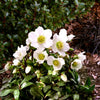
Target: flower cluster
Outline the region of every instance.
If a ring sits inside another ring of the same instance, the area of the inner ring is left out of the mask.
[[[75,36],[71,34],[72,35],[67,35],[67,31],[65,29],[61,29],[58,35],[56,32],[54,35],[53,35],[51,30],[49,29],[44,30],[43,28],[39,26],[36,30],[31,32],[28,34],[28,38],[26,40],[26,46],[21,45],[21,47],[18,47],[17,51],[13,54],[14,58],[13,62],[12,60],[12,65],[11,63],[7,63],[5,66],[5,70],[7,71],[10,67],[13,69],[12,72],[14,75],[17,74],[19,75],[22,74],[23,77],[30,75],[33,77],[33,73],[37,78],[38,79],[34,78],[34,80],[36,85],[41,89],[46,88],[46,86],[48,86],[48,84],[55,84],[60,87],[59,82],[62,82],[66,83],[70,80],[69,76],[70,76],[68,71],[77,71],[82,68],[83,62],[86,58],[87,57],[83,54],[86,52],[82,52],[77,55],[73,56],[72,57],[69,53],[69,51],[73,50],[70,47],[69,43]],[[27,81],[25,82],[21,82],[23,83],[22,86],[19,82],[23,90],[23,87],[26,87],[33,84],[31,83],[30,82],[28,86],[27,83],[28,85]],[[47,77],[49,81],[49,78],[52,77],[52,79],[51,83],[47,83],[49,82],[44,79]],[[51,85],[49,86],[50,88],[51,86]],[[23,73],[24,71],[24,74],[21,73]],[[46,91],[45,89],[44,92]],[[59,83],[56,83],[57,82]],[[64,85],[65,87],[65,84]]]
[[[26,40],[26,46],[21,45],[21,47],[18,47],[17,51],[13,54],[13,55],[15,59],[13,60],[13,64],[11,65],[18,66],[20,63],[22,59],[23,61],[23,59],[27,54],[27,52],[31,46],[32,47],[36,49],[35,50],[32,55],[36,61],[37,63],[42,64],[45,62],[43,61],[47,61],[47,63],[49,66],[53,66],[53,70],[55,70],[52,72],[55,72],[62,69],[63,65],[65,65],[65,60],[62,58],[69,55],[66,52],[70,50],[70,46],[69,46],[68,42],[72,40],[75,36],[73,35],[72,34],[67,36],[67,31],[65,29],[61,29],[58,35],[56,32],[53,36],[53,39],[51,39],[52,35],[52,31],[49,29],[44,30],[43,28],[39,26],[36,30],[31,32],[28,34],[28,38]],[[73,62],[71,62],[71,69],[77,70],[77,71],[82,68],[82,64],[83,62],[86,58],[86,55],[85,57],[84,52],[81,53],[77,55],[77,59],[73,60]],[[30,72],[32,68],[29,66],[27,66],[25,70],[25,72],[26,74]],[[50,55],[50,51],[51,52],[55,54],[58,54],[58,56],[56,57]],[[7,70],[9,65],[8,62],[5,67],[5,70]],[[47,53],[46,49],[49,49],[49,53]],[[63,75],[61,77],[63,80]],[[14,71],[15,73],[15,68]]]

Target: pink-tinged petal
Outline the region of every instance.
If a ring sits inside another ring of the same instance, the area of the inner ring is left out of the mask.
[[[53,36],[53,41],[57,39],[58,37],[58,36],[56,32]]]
[[[40,26],[35,30],[36,34],[38,34],[43,33],[44,29]]]
[[[60,29],[59,35],[63,35],[61,34],[67,35],[67,31],[64,29]]]
[[[53,65],[54,56],[53,58],[53,56],[49,56],[47,59],[47,64],[49,65]]]
[[[48,48],[52,46],[53,42],[51,39],[47,39],[45,43],[43,44],[45,48]]]
[[[65,56],[66,56],[65,52],[63,51],[58,51],[59,54],[64,57]]]
[[[39,44],[36,42],[31,42],[31,46],[37,48],[39,47]]]
[[[45,36],[47,37],[45,38],[51,38],[52,34],[52,31],[50,29],[46,29],[46,31],[45,29],[43,33],[44,35]]]
[[[64,43],[64,48],[63,49],[64,51],[68,51],[70,48],[69,44],[68,43]]]
[[[36,33],[32,31],[32,33],[31,31],[28,35],[28,37],[33,37],[33,33],[34,34]]]
[[[65,63],[64,59],[60,58],[58,58],[61,63],[62,67]]]

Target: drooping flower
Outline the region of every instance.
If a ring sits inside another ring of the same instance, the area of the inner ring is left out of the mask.
[[[21,45],[21,47],[18,47],[17,51],[12,55],[17,59],[20,60],[24,59],[22,58],[25,57],[27,53],[25,52],[27,51],[26,46]]]
[[[48,65],[53,65],[53,67],[55,71],[60,70],[61,70],[62,67],[65,63],[64,59],[60,58],[54,58],[53,56],[49,56],[47,60]]]
[[[70,48],[69,44],[65,42],[67,41],[66,38],[67,40],[67,36],[64,35],[66,34],[61,33],[63,34],[57,35],[56,33],[53,37],[53,43],[52,48],[53,52],[56,52],[54,53],[58,52],[61,56],[65,56],[65,52],[69,50]],[[64,39],[64,37],[65,37],[65,38]]]
[[[86,59],[86,55],[83,54],[86,52],[82,52],[78,54],[78,60],[79,58],[82,62]]]
[[[37,51],[34,51],[33,56],[37,61],[40,65],[41,64],[46,60],[47,60],[48,55],[46,51],[39,50],[35,50]]]
[[[61,74],[61,79],[65,82],[67,82],[67,76],[65,74]]]
[[[25,69],[25,73],[28,74],[31,70],[31,66],[27,66]]]
[[[15,66],[19,65],[20,61],[17,59],[15,59],[14,58],[12,66],[13,65]]]
[[[77,71],[82,68],[82,64],[81,60],[77,59],[75,59],[71,64],[71,69],[73,69]]]
[[[31,46],[36,48],[39,49],[44,50],[45,48],[49,48],[52,44],[52,40],[50,39],[52,35],[52,31],[49,29],[44,30],[43,28],[39,26],[35,31],[36,32],[30,32],[28,36],[30,41],[31,41]]]
[[[8,71],[11,65],[10,62],[6,62],[8,63],[4,66],[5,71]]]

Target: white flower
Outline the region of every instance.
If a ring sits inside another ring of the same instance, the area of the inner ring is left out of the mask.
[[[56,52],[54,53],[58,52],[61,56],[65,56],[66,54],[64,53],[70,49],[70,48],[69,44],[65,42],[68,41],[66,39],[67,35],[66,37],[65,34],[61,34],[59,35],[55,34],[53,37],[53,43],[52,48],[53,52]],[[64,39],[64,37],[65,37],[65,38]]]
[[[25,57],[27,53],[25,52],[27,51],[26,46],[21,45],[21,47],[18,47],[17,51],[12,55],[17,59],[20,60],[24,59],[22,58]]]
[[[71,64],[71,68],[76,70],[77,71],[82,68],[82,64],[81,60],[77,59],[75,59]]]
[[[60,70],[65,63],[64,59],[60,58],[54,58],[53,56],[49,56],[47,60],[48,65],[53,65],[53,67],[55,71]]]
[[[52,44],[52,40],[50,39],[52,35],[52,31],[49,29],[44,30],[43,28],[39,26],[35,31],[36,32],[30,32],[28,36],[30,41],[31,41],[31,46],[32,46],[38,49],[44,50],[45,48],[49,48]]]
[[[71,34],[67,36],[68,40],[66,41],[71,41],[75,36],[76,35]]]
[[[15,74],[17,71],[17,69],[15,68],[12,73]]]
[[[47,60],[48,55],[46,51],[36,50],[35,52],[34,50],[33,56],[37,61],[40,65],[41,64],[46,60]]]
[[[67,76],[64,74],[63,75],[62,73],[61,78],[64,82],[67,82]]]
[[[83,54],[86,52],[82,52],[78,54],[78,60],[79,58],[82,62],[86,59],[86,55]]]
[[[7,63],[4,67],[5,71],[8,71],[9,69],[11,64],[8,62]]]
[[[19,65],[20,61],[17,59],[15,59],[14,58],[12,66],[13,65],[15,66]]]
[[[28,74],[31,70],[31,66],[27,66],[25,69],[25,73]]]

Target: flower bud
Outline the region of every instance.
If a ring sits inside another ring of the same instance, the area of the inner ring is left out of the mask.
[[[14,74],[17,73],[17,69],[15,68],[12,73]]]
[[[31,70],[31,66],[27,66],[25,69],[25,73],[28,74]]]
[[[4,68],[6,72],[7,71],[8,71],[11,65],[8,61]]]
[[[61,78],[64,82],[67,82],[67,76],[64,74],[63,75],[62,73]]]

